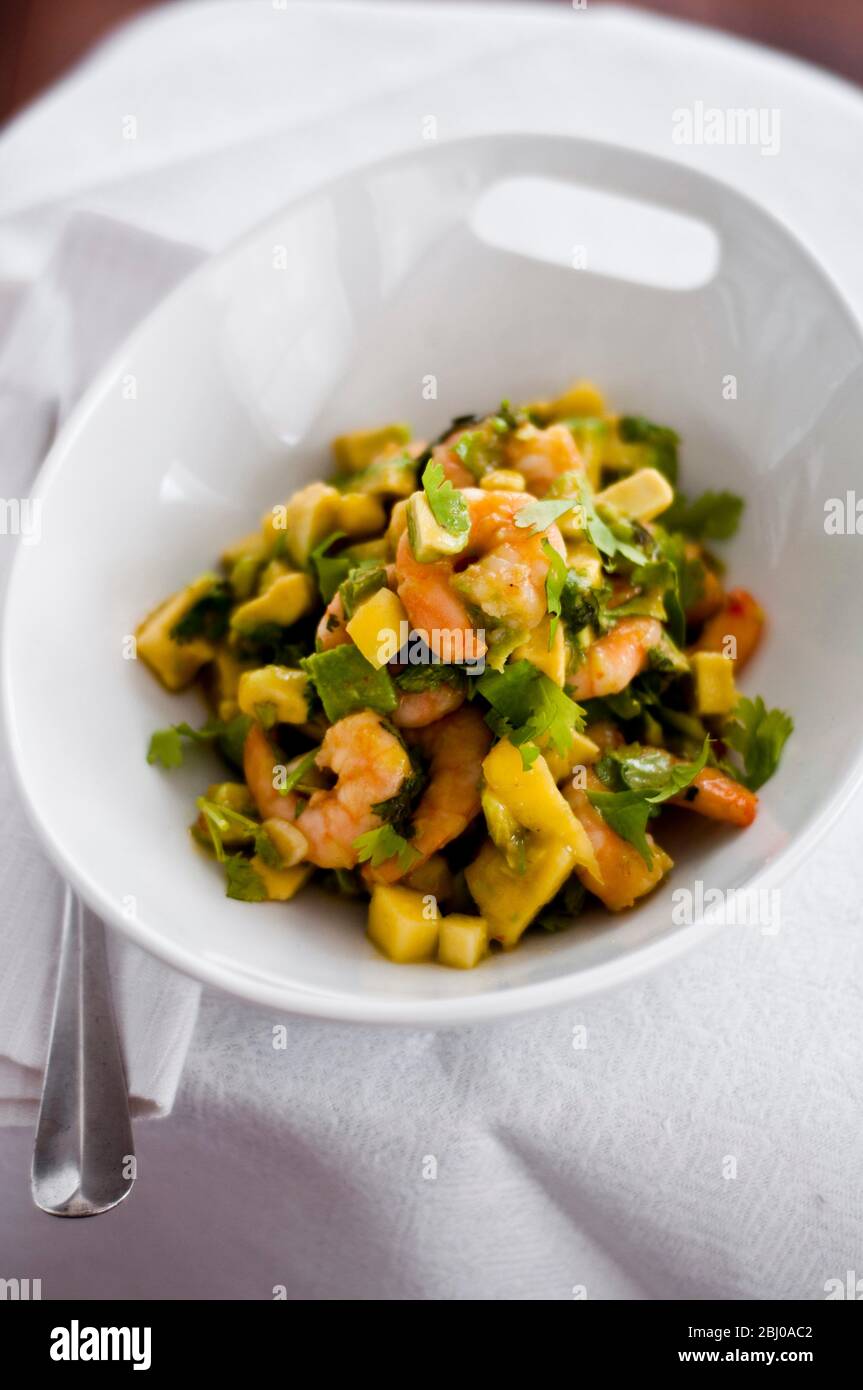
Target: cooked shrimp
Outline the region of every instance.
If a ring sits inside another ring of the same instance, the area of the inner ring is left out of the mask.
[[[735,668],[739,671],[752,655],[761,640],[764,624],[764,612],[751,594],[742,589],[732,589],[726,596],[723,607],[708,620],[693,647],[694,651],[716,651],[723,652],[735,661]]]
[[[314,791],[305,807],[296,793],[281,794],[274,784],[274,769],[280,762],[264,731],[256,724],[249,730],[244,747],[244,768],[246,781],[262,816],[289,820],[301,830],[309,843],[308,859],[318,867],[352,869],[358,861],[354,843],[357,837],[383,823],[371,807],[396,795],[412,769],[409,756],[400,740],[385,727],[379,715],[367,710],[346,716],[328,729],[316,758],[317,767],[335,772],[337,780],[333,788]]]
[[[392,721],[397,727],[409,729],[421,728],[433,723],[458,709],[464,702],[466,696],[465,687],[451,683],[442,683],[437,687],[417,692],[400,691],[398,705],[392,716]]]
[[[514,468],[524,476],[528,490],[536,497],[542,497],[556,477],[568,472],[585,473],[585,466],[570,430],[560,424],[554,424],[543,430],[531,425],[524,425],[506,438],[504,450],[505,467]]]
[[[429,757],[429,782],[418,804],[414,817],[414,834],[410,843],[420,857],[409,866],[409,872],[413,872],[465,830],[481,810],[482,763],[491,746],[492,734],[478,710],[469,705],[424,728],[414,731],[409,739]],[[393,882],[405,875],[395,858],[374,869],[365,869],[366,877],[374,881]]]
[[[575,871],[583,885],[598,897],[610,911],[618,911],[633,906],[636,900],[651,891],[672,867],[672,860],[648,832],[646,838],[651,850],[653,863],[650,869],[638,850],[610,827],[589,800],[587,792],[608,790],[592,770],[587,771],[586,791],[571,785],[562,788],[564,795],[586,831],[594,851],[599,869],[603,876],[601,882],[585,867],[576,867]]]
[[[693,783],[669,803],[690,810],[707,818],[743,827],[750,826],[757,814],[758,798],[756,794],[730,777],[715,768],[705,767],[696,777]]]
[[[618,694],[647,666],[649,650],[660,643],[663,629],[657,620],[643,617],[623,618],[606,634],[594,642],[586,649],[583,662],[572,674],[568,682],[568,691],[576,701]]]
[[[466,549],[457,557],[459,572],[451,559],[424,564],[415,559],[406,532],[400,540],[396,560],[398,592],[414,628],[427,633],[430,647],[447,660],[473,661],[485,654],[488,645],[473,625],[469,604],[509,630],[529,633],[547,613],[545,586],[549,565],[542,545],[546,539],[565,559],[565,546],[556,525],[537,535],[515,525],[516,514],[533,500],[530,494],[465,488],[462,493],[470,514],[471,528]]]

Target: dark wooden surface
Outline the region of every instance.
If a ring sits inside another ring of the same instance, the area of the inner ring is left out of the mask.
[[[170,0],[0,0],[0,120],[8,117],[52,83],[113,28],[131,16]],[[863,85],[863,0],[629,0],[635,7],[674,15],[740,34],[798,55]],[[536,3],[569,5],[572,0],[536,0]],[[604,0],[588,0],[589,7],[598,6]]]

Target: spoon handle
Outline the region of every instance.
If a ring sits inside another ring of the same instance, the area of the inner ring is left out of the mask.
[[[103,926],[67,885],[64,902],[61,953],[52,1027],[35,1138],[31,1180],[33,1200],[40,1209],[58,1216],[90,1216],[110,1209],[127,1196],[135,1179],[134,1149],[127,1090],[112,1005]]]

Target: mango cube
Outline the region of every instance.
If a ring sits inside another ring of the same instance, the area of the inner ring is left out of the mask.
[[[260,706],[269,707],[267,712],[273,711],[269,720],[265,716],[260,722],[302,724],[308,721],[308,678],[303,671],[276,665],[271,665],[244,672],[240,677],[238,691],[238,702],[241,712],[261,719]]]
[[[594,852],[586,831],[559,790],[544,757],[539,755],[528,770],[523,767],[521,752],[505,739],[494,746],[483,762],[483,771],[486,783],[520,824],[533,831],[541,832],[565,843],[574,855],[575,862],[599,875]]]
[[[238,632],[250,632],[263,625],[271,623],[286,627],[291,625],[314,607],[316,600],[316,587],[308,575],[297,572],[290,572],[274,579],[265,592],[241,605],[235,610],[231,618],[231,628]]]
[[[473,969],[488,951],[488,926],[483,918],[459,914],[453,914],[442,919],[440,926],[438,958],[441,963],[454,968]]]
[[[342,495],[338,506],[336,529],[345,532],[348,537],[371,535],[383,530],[387,522],[386,512],[379,498],[369,493],[353,492]]]
[[[560,688],[564,688],[566,669],[566,646],[563,625],[558,620],[553,639],[549,642],[551,619],[547,614],[531,633],[526,643],[516,649],[513,653],[513,660],[526,659],[556,683]]]
[[[410,626],[407,613],[398,595],[383,587],[359,606],[348,623],[346,630],[354,643],[369,663],[376,669],[380,669],[395,657],[400,649],[402,633],[408,631]]]
[[[373,891],[369,908],[368,925],[368,937],[385,954],[396,963],[410,963],[430,959],[434,953],[438,939],[440,922],[436,901],[430,897],[400,886],[377,884]]]
[[[257,854],[251,858],[251,866],[263,881],[267,891],[267,900],[282,902],[291,900],[308,880],[314,869],[309,863],[283,869],[273,869]]]
[[[509,866],[503,854],[489,840],[484,843],[477,857],[465,872],[468,888],[488,927],[489,936],[501,942],[508,950],[516,945],[524,931],[540,910],[561,888],[575,868],[576,858],[574,851],[563,840],[551,836],[534,834],[529,836],[526,848],[524,872],[520,874]]]
[[[642,522],[651,521],[670,505],[674,497],[673,488],[664,475],[654,468],[643,468],[612,484],[596,495],[595,503],[610,506],[629,517]]]
[[[721,652],[702,651],[693,653],[690,658],[690,666],[695,682],[696,707],[699,715],[719,715],[729,713],[736,706],[738,699],[734,678],[734,662]]]

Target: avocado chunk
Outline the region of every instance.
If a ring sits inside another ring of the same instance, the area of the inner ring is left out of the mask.
[[[429,563],[461,553],[467,546],[469,535],[467,531],[457,535],[448,531],[436,521],[424,492],[416,492],[408,499],[407,514],[407,526],[410,546],[416,559],[421,563]]]

